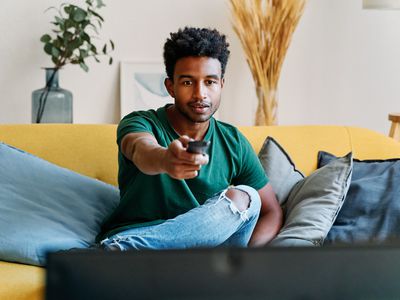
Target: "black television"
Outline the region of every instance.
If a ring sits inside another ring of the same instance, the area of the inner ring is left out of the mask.
[[[46,300],[78,299],[202,299],[209,300],[261,299],[341,299],[400,299],[400,246],[371,246],[304,248],[227,248],[176,250],[156,250],[116,252],[108,252],[100,250],[67,251],[48,254],[46,278]]]

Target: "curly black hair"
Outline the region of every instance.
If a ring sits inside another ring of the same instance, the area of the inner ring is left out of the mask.
[[[170,38],[168,38],[164,45],[164,62],[167,75],[172,81],[176,62],[181,58],[191,56],[202,56],[214,58],[219,60],[221,64],[221,73],[223,78],[230,51],[228,49],[229,45],[226,41],[226,36],[219,33],[216,29],[185,27],[184,30],[180,29],[175,33],[170,33]]]

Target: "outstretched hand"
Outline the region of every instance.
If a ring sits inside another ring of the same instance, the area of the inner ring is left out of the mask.
[[[188,142],[194,140],[184,135],[170,143],[165,153],[165,156],[163,161],[165,170],[167,174],[173,178],[178,179],[188,179],[196,177],[202,165],[208,164],[209,158],[207,154],[188,153],[187,150]]]

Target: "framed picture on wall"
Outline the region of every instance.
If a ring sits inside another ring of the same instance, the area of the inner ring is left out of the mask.
[[[153,109],[156,109],[168,103],[173,103],[173,98],[170,97],[164,85],[164,81],[166,77],[165,68],[163,62],[121,62],[120,69],[120,90],[121,118],[133,111]]]

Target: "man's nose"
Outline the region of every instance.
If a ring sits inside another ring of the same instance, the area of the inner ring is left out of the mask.
[[[201,83],[197,83],[194,87],[193,94],[193,98],[201,100],[207,98],[207,94],[206,87]]]

